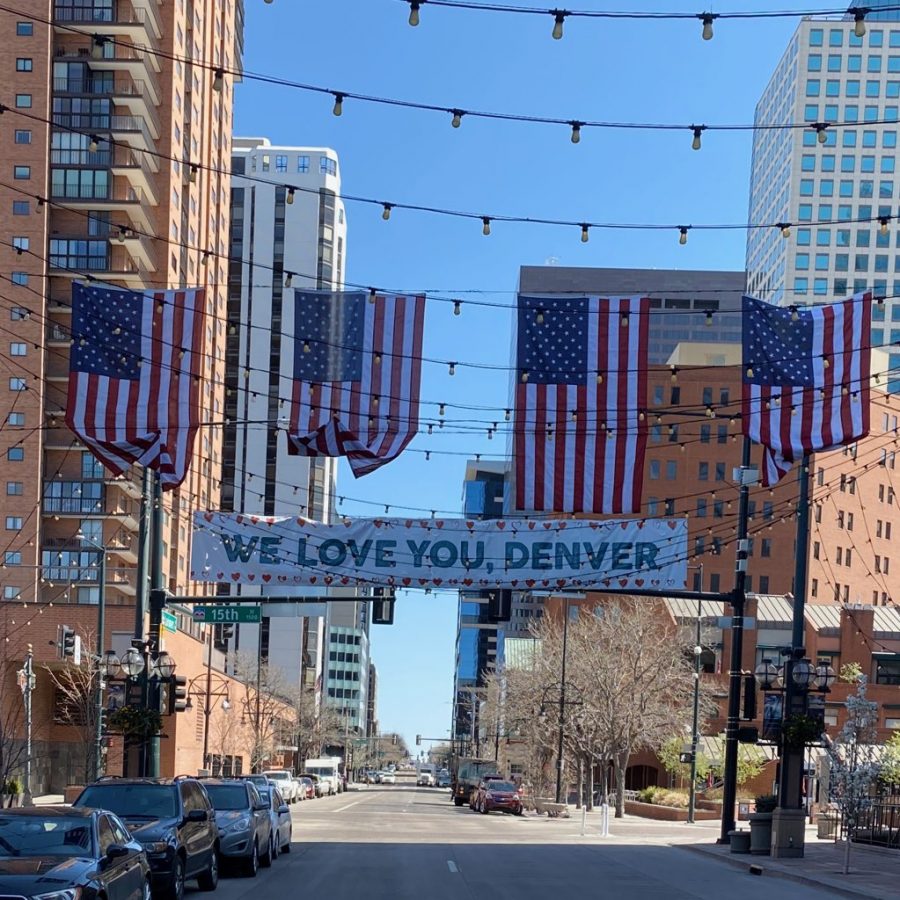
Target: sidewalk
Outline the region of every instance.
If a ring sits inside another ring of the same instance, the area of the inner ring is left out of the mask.
[[[854,844],[851,850],[850,875],[843,876],[844,843],[820,840],[808,830],[804,857],[799,859],[773,859],[767,856],[754,856],[747,854],[732,854],[729,847],[712,844],[677,844],[681,849],[714,857],[725,863],[748,872],[751,865],[761,867],[763,877],[777,877],[808,885],[821,887],[842,895],[855,898],[863,897],[878,900],[895,900],[900,894],[900,852]]]

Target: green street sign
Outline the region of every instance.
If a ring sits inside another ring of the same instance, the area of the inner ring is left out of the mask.
[[[193,621],[211,624],[236,623],[259,623],[261,619],[261,606],[249,606],[219,605],[217,606],[195,606],[193,610]]]
[[[172,633],[177,633],[177,619],[176,615],[168,610],[163,610],[162,617],[162,628]]]

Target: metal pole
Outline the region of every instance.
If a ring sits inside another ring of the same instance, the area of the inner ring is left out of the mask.
[[[150,609],[149,638],[152,654],[159,654],[162,615],[166,600],[163,573],[163,512],[162,487],[159,473],[156,473],[153,485],[153,497],[151,515],[150,568]],[[149,740],[147,774],[151,777],[160,777],[160,740],[158,735],[154,735]],[[158,709],[160,704],[159,683],[157,679],[151,679],[149,671],[145,669],[148,684],[147,703],[150,708]]]
[[[142,639],[144,634],[144,618],[148,608],[148,585],[150,518],[148,514],[150,507],[151,479],[150,470],[144,467],[142,475],[138,543],[136,582],[136,593],[134,631],[134,639]]]
[[[564,735],[564,725],[566,698],[566,674],[567,640],[570,601],[567,595],[564,605],[564,622],[562,651],[561,676],[558,732],[557,763],[556,802],[563,803],[563,757]]]
[[[208,649],[206,671],[206,686],[204,706],[204,720],[203,765],[205,769],[210,770],[208,749],[209,735],[209,727],[211,711],[211,673],[213,642],[213,627],[210,627],[208,631],[209,646]]]
[[[687,822],[691,824],[695,823],[696,793],[697,765],[697,756],[700,742],[699,727],[701,652],[701,629],[702,603],[698,600],[694,655],[694,683],[691,754],[689,797]],[[699,566],[700,576],[700,588],[702,591],[703,581],[703,565],[702,562]]]
[[[262,616],[258,628],[258,639],[256,685],[255,710],[255,759],[251,770],[255,773],[260,771],[261,756],[262,744],[260,726],[261,719],[260,710],[262,639]]]
[[[750,438],[745,436],[743,441],[739,503],[735,581],[731,599],[732,613],[732,640],[729,679],[728,710],[725,737],[725,754],[722,821],[719,843],[730,843],[730,833],[735,827],[735,808],[737,789],[738,751],[738,734],[742,680],[741,676],[743,649],[744,616],[746,595],[746,569],[749,495],[748,472],[750,465],[751,445]]]
[[[97,626],[96,653],[95,723],[93,772],[95,780],[99,779],[103,773],[102,756],[103,732],[103,670],[102,665],[104,649],[106,595],[105,591],[106,579],[106,546],[99,546],[100,553]]]
[[[35,680],[33,670],[33,646],[29,643],[27,647],[24,669],[24,683],[22,688],[24,700],[26,725],[26,745],[25,780],[23,798],[23,807],[33,807],[32,784],[32,695],[35,685]]]
[[[793,605],[791,653],[785,664],[785,698],[783,712],[785,718],[791,715],[802,701],[793,679],[794,662],[800,657],[805,644],[804,626],[807,583],[807,559],[810,531],[809,502],[809,472],[810,460],[808,455],[804,455],[798,471],[799,494],[797,512],[797,530],[793,592]],[[786,748],[782,741],[780,759],[779,792],[779,808],[802,808],[802,775],[804,751]]]

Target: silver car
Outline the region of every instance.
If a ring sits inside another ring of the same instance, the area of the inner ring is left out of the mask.
[[[269,804],[269,814],[271,826],[272,854],[274,860],[281,852],[290,853],[292,834],[292,820],[290,810],[276,787],[259,789],[260,797]]]
[[[204,779],[203,785],[215,810],[215,817],[220,836],[220,856],[225,860],[233,859],[239,862],[245,874],[254,878],[260,865],[266,867],[272,864],[273,836],[269,812],[270,802],[261,798],[256,786],[245,780]]]

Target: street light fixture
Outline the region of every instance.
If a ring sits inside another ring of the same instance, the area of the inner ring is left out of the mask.
[[[835,671],[830,665],[823,664],[816,667],[815,674],[815,685],[816,689],[824,692],[828,692],[831,686],[835,681],[837,677]]]
[[[771,691],[777,687],[779,680],[779,669],[774,665],[770,659],[765,659],[755,668],[754,675],[758,685],[764,691]]]
[[[167,651],[162,651],[155,659],[152,670],[152,674],[165,680],[171,678],[174,674],[176,668],[176,664],[172,656]]]
[[[816,679],[816,672],[808,659],[799,659],[794,661],[791,674],[792,679],[794,683],[800,690],[804,691],[808,690]]]
[[[130,678],[136,678],[144,671],[145,665],[143,656],[137,648],[131,647],[122,658],[120,662],[121,669],[126,676]]]
[[[101,677],[105,679],[115,679],[121,674],[121,662],[119,658],[113,650],[109,650],[99,657],[99,665]]]

